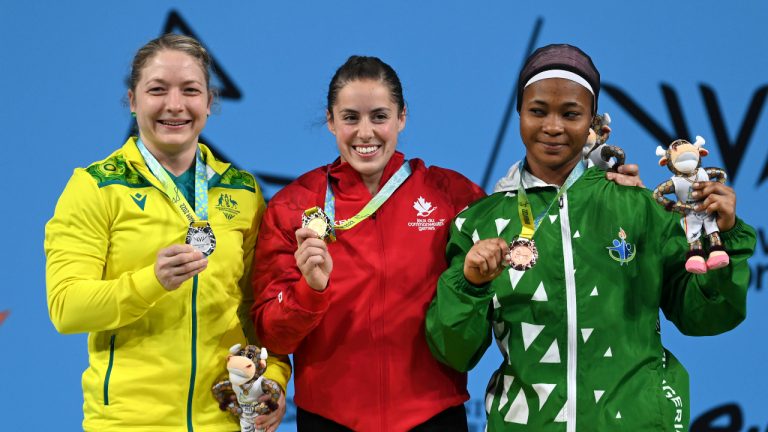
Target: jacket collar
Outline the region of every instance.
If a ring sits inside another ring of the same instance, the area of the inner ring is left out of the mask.
[[[494,188],[494,192],[506,192],[516,194],[522,178],[526,190],[539,187],[550,187],[559,188],[560,185],[550,184],[538,178],[526,170],[521,170],[522,160],[513,164],[509,169],[505,177],[502,177],[496,184]]]
[[[333,163],[327,166],[329,174],[332,184],[341,194],[354,196],[360,198],[370,199],[371,195],[365,185],[361,176],[349,163],[343,162],[338,158]],[[403,154],[396,151],[392,156],[385,167],[379,185],[379,189],[388,181],[401,166],[405,159]]]
[[[122,148],[123,153],[127,161],[147,178],[149,171],[145,161],[136,144],[137,136],[130,136]],[[200,149],[202,157],[207,166],[208,176],[209,181],[216,173],[221,176],[232,164],[217,160],[209,148],[202,143],[198,143],[198,148]]]

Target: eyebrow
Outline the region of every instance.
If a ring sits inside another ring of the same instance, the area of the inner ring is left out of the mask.
[[[159,83],[164,85],[168,85],[168,81],[164,80],[160,78],[152,78],[146,81],[147,84],[155,83]],[[203,85],[201,81],[193,79],[189,79],[191,80],[186,80],[181,83],[182,85],[186,85],[193,84]]]
[[[386,107],[378,107],[371,110],[372,113],[385,112],[390,112],[391,110],[390,108]],[[341,113],[355,113],[355,114],[359,113],[359,111],[355,109],[351,108],[343,108],[338,111]]]
[[[576,101],[569,101],[564,103],[563,102],[563,106],[568,107],[583,107],[583,105]],[[528,103],[534,104],[538,104],[542,105],[549,106],[549,103],[543,100],[539,99],[535,99],[531,101]]]

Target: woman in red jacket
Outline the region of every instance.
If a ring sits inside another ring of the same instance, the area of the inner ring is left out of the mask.
[[[406,125],[406,110],[400,82],[395,70],[377,58],[353,56],[339,68],[330,83],[326,115],[328,129],[335,135],[340,158],[303,175],[272,198],[261,226],[253,274],[256,301],[253,314],[261,340],[271,352],[294,355],[298,431],[467,431],[467,425],[463,402],[467,401],[466,375],[452,370],[434,359],[426,344],[423,325],[427,306],[433,296],[439,275],[446,267],[444,252],[450,220],[466,205],[485,195],[480,188],[455,171],[425,165],[420,159],[407,159],[396,150],[398,135]],[[322,208],[332,221],[325,240],[313,230],[302,226],[302,216],[312,207]]]

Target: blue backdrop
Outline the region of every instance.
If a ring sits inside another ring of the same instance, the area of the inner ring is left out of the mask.
[[[131,120],[124,101],[130,60],[138,46],[167,30],[196,35],[211,51],[220,69],[214,80],[222,89],[218,112],[210,118],[203,137],[229,159],[256,173],[270,196],[287,180],[336,157],[335,141],[323,125],[325,89],[334,71],[350,54],[378,55],[400,73],[411,115],[400,141],[400,150],[433,164],[456,169],[488,189],[523,152],[518,136],[517,115],[508,111],[516,76],[529,46],[564,41],[580,46],[593,57],[605,80],[599,108],[613,117],[612,142],[625,148],[629,160],[640,164],[644,183],[651,188],[670,176],[657,162],[655,147],[678,137],[705,136],[710,153],[706,163],[725,167],[738,194],[738,213],[759,230],[758,249],[751,263],[753,273],[748,298],[748,318],[736,331],[713,338],[682,337],[672,325],[662,324],[664,342],[690,370],[692,385],[692,418],[700,420],[694,430],[768,432],[766,405],[768,304],[768,223],[763,215],[768,187],[768,115],[764,106],[768,92],[768,40],[763,33],[768,10],[766,2],[681,1],[605,2],[524,2],[393,1],[364,4],[358,1],[313,2],[153,1],[111,2],[0,2],[0,39],[4,48],[0,68],[0,123],[3,132],[0,171],[6,174],[2,203],[4,246],[0,250],[4,281],[0,298],[0,430],[40,430],[52,423],[60,430],[79,430],[82,417],[80,375],[87,363],[85,335],[57,335],[47,316],[44,275],[43,229],[72,170],[104,157],[123,142]],[[483,430],[483,387],[500,360],[493,347],[470,376],[469,416],[474,431]],[[292,408],[281,430],[294,430]]]

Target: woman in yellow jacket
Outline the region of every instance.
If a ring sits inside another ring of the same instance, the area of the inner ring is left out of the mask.
[[[265,204],[253,176],[219,160],[197,139],[209,116],[213,93],[209,86],[210,56],[196,40],[185,36],[165,35],[146,44],[134,56],[128,93],[131,111],[137,122],[139,133],[108,157],[85,168],[76,169],[59,200],[45,235],[48,310],[55,327],[62,333],[88,332],[89,365],[83,375],[84,407],[83,429],[91,431],[231,431],[239,429],[235,417],[220,410],[209,389],[224,375],[228,348],[237,343],[257,343],[248,313],[253,294],[248,284],[255,241]],[[291,373],[287,357],[271,356],[265,377],[276,381],[283,391]],[[277,428],[285,412],[285,398],[281,395],[278,411],[257,419],[257,426],[271,432]]]

